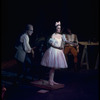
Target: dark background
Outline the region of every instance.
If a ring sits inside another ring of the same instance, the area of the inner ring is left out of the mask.
[[[79,42],[80,41],[87,41],[89,40],[94,41],[98,41],[99,39],[99,16],[99,0],[44,0],[46,1],[42,0],[2,0],[1,3],[1,16],[2,28],[1,35],[1,51],[2,61],[7,60],[13,58],[14,54],[14,48],[15,42],[18,36],[23,30],[26,24],[31,24],[34,26],[34,30],[33,41],[34,43],[34,40],[37,35],[40,36],[44,36],[48,39],[55,30],[55,28],[54,26],[55,22],[60,20],[62,24],[62,28],[64,28],[63,32],[66,32],[67,27],[71,28],[72,32],[78,35]]]

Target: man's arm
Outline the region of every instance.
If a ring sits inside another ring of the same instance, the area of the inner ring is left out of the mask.
[[[77,43],[71,42],[66,39],[65,34],[63,34],[62,38],[66,43],[71,44],[75,46],[77,46]]]
[[[76,49],[78,53],[79,51],[79,47],[77,35],[75,35],[75,41],[77,44]]]
[[[31,53],[32,52],[32,48],[30,46],[29,41],[29,37],[26,35],[25,35],[23,43],[25,51],[28,53]]]

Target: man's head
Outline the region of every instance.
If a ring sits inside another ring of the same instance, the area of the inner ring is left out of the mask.
[[[67,28],[67,30],[68,34],[72,34],[71,31],[71,29]]]
[[[33,26],[31,24],[27,24],[25,29],[28,35],[31,36],[33,32]]]

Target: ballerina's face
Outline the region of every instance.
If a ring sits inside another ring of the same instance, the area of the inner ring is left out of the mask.
[[[57,26],[56,29],[56,30],[59,34],[61,31],[61,26]]]

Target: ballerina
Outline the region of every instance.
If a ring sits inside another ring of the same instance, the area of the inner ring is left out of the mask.
[[[47,52],[45,52],[41,62],[41,65],[48,67],[52,68],[51,69],[49,73],[49,85],[54,86],[52,85],[58,84],[60,84],[54,81],[54,77],[55,69],[66,68],[68,68],[67,62],[66,61],[65,56],[63,52],[63,48],[61,48],[61,46],[62,40],[68,43],[72,43],[68,41],[67,41],[64,34],[63,36],[61,33],[61,22],[59,21],[55,23],[56,28],[56,32],[52,34],[51,38],[49,40],[50,45],[51,43],[51,47],[50,48],[45,51]]]

